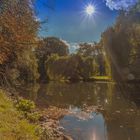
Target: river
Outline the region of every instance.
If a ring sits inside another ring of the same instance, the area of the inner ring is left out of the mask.
[[[99,82],[97,83],[87,83],[85,82],[69,84],[65,83],[50,82],[49,84],[34,85],[26,87],[26,91],[23,96],[36,102],[37,106],[44,108],[50,105],[69,110],[70,114],[66,115],[60,119],[60,125],[63,129],[62,131],[66,134],[71,136],[75,140],[140,140],[140,85],[137,84],[135,85],[130,84],[124,89],[116,84],[112,83]],[[96,108],[101,108],[95,110]]]

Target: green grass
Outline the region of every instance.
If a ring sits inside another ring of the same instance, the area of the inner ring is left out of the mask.
[[[23,119],[23,117],[21,115],[15,108],[12,101],[5,95],[4,91],[0,90],[0,140],[37,140],[39,139],[36,135],[35,131],[37,127],[37,126],[30,124],[27,120]]]
[[[94,76],[90,78],[98,81],[110,81],[112,79],[108,76]]]

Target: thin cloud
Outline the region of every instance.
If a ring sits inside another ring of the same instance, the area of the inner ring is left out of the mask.
[[[126,10],[127,10],[131,7],[135,5],[138,1],[139,0],[104,0],[106,1],[106,5],[112,10],[123,10],[121,9]]]

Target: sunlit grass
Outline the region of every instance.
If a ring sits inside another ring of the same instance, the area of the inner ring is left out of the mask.
[[[112,79],[108,76],[94,76],[92,77],[91,78],[91,79],[104,81],[110,81]]]
[[[14,140],[25,139],[34,140],[38,140],[38,138],[35,133],[36,126],[34,125],[29,124],[27,120],[23,119],[22,118],[20,114],[14,107],[12,101],[8,99],[8,98],[2,90],[0,90],[0,140]]]

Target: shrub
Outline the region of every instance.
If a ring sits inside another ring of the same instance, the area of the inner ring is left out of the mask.
[[[35,110],[35,106],[34,102],[30,101],[31,100],[20,99],[19,100],[16,105],[16,108],[21,111],[26,112],[31,112],[34,108]]]
[[[41,116],[42,115],[37,112],[32,112],[34,113],[27,113],[27,114],[26,118],[31,122],[35,123],[35,122],[39,121],[39,120]]]

